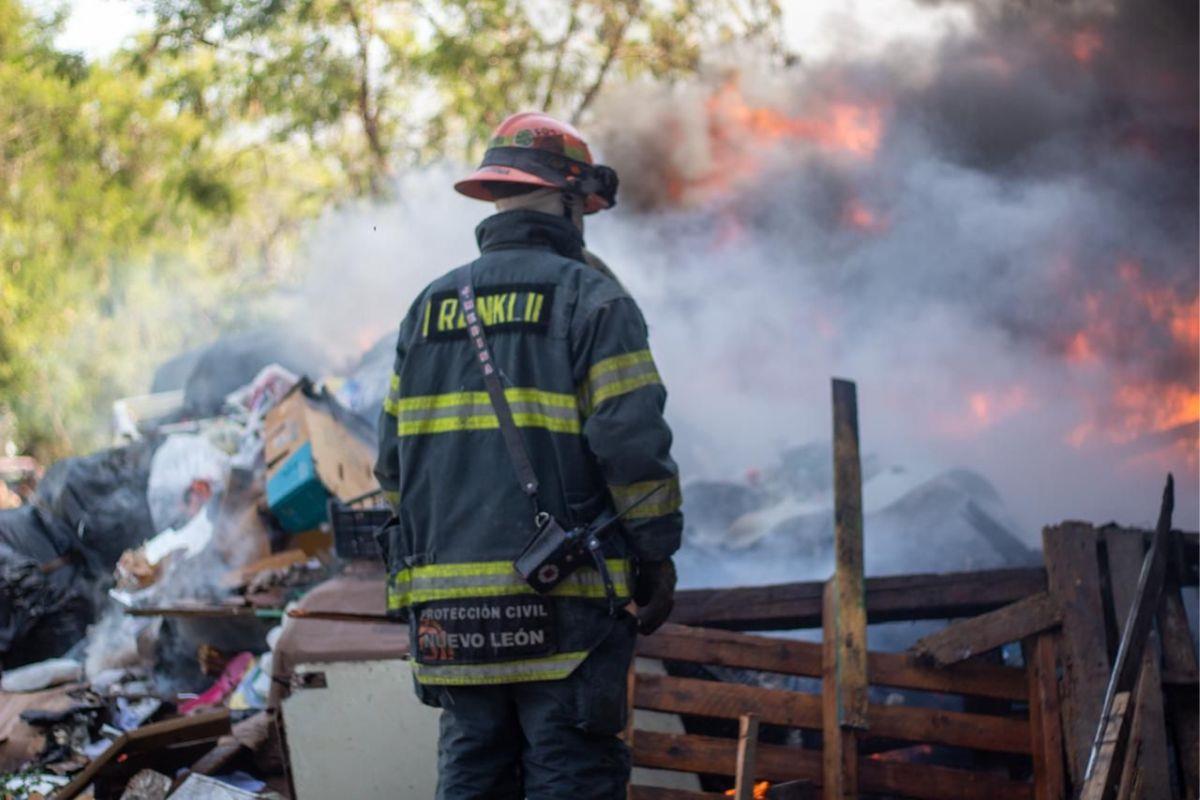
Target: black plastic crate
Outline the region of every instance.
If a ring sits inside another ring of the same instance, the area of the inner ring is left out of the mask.
[[[329,501],[329,517],[334,539],[334,549],[337,557],[348,560],[382,560],[382,552],[375,533],[388,521],[392,513],[391,509],[385,506],[367,504],[382,499],[379,493],[362,498],[358,498],[346,504],[334,498]]]

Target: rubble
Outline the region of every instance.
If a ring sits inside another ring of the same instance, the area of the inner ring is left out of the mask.
[[[193,383],[190,401],[176,388],[122,405],[116,434],[123,446],[53,465],[26,504],[0,514],[0,765],[9,795],[107,799],[331,797],[353,785],[355,797],[430,796],[436,779],[436,711],[420,704],[410,689],[408,629],[385,616],[385,576],[375,532],[390,514],[373,479],[370,410],[387,381],[377,380],[388,348],[376,347],[346,379],[317,384],[275,363],[240,362],[240,386],[214,374]],[[959,797],[1047,795],[1038,781],[1077,781],[1079,770],[1047,778],[1054,737],[1079,734],[1030,707],[1033,700],[1081,705],[1073,685],[1051,686],[1044,648],[1069,646],[1081,623],[1047,575],[1065,561],[1060,553],[1041,558],[989,482],[970,470],[912,470],[865,455],[861,460],[863,604],[872,650],[859,652],[869,666],[860,682],[869,731],[856,739],[862,786],[888,796]],[[686,487],[688,536],[678,558],[684,581],[670,625],[641,643],[633,687],[634,798],[732,792],[769,797],[813,796],[824,777],[819,751],[824,686],[838,684],[825,670],[823,645],[800,639],[829,620],[825,579],[838,561],[828,445],[813,444],[784,450],[777,461],[736,481],[698,481]],[[1189,692],[1195,662],[1185,659],[1158,677],[1168,697]],[[1110,562],[1103,609],[1118,608],[1128,569]],[[1172,648],[1187,650],[1188,620],[1174,609]],[[1110,558],[1132,538],[1104,532]],[[788,638],[764,638],[744,631],[801,630]],[[1172,579],[1193,586],[1197,571],[1189,566]],[[1172,721],[1172,735],[1189,736],[1185,721]],[[922,567],[935,549],[939,574]],[[1095,681],[1067,670],[1063,681]]]
[[[233,337],[191,360],[191,374],[166,376],[156,395],[119,402],[114,409],[116,448],[54,464],[24,504],[0,512],[0,745],[0,772],[15,773],[0,796],[51,793],[62,798],[279,797],[265,782],[283,771],[283,759],[261,751],[279,747],[271,716],[263,714],[272,693],[273,655],[285,607],[328,578],[336,568],[328,505],[378,491],[372,474],[371,423],[356,417],[324,389],[290,370],[321,362],[299,345],[283,365],[264,359],[271,344]],[[301,476],[273,495],[272,479],[286,469]],[[244,719],[257,730],[230,738],[230,723]],[[198,765],[206,773],[179,774]]]

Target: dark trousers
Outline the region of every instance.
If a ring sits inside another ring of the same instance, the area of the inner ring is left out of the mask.
[[[623,619],[575,672],[564,680],[486,686],[440,687],[437,698],[443,709],[440,726],[438,800],[624,800],[630,772],[629,748],[617,736],[625,727],[627,672],[632,655],[635,634],[631,620]]]

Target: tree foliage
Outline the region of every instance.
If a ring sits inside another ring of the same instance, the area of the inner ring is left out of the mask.
[[[508,112],[536,107],[585,124],[594,100],[609,81],[642,79],[666,81],[695,72],[708,48],[756,36],[777,48],[779,10],[775,0],[150,0],[151,27],[132,46],[97,64],[54,46],[62,15],[43,20],[17,0],[0,0],[0,386],[0,418],[17,420],[17,444],[46,458],[93,445],[112,399],[144,389],[148,366],[191,342],[187,336],[217,330],[255,314],[266,290],[293,277],[292,252],[304,223],[334,203],[388,193],[395,172],[426,161],[477,158],[490,129]]]

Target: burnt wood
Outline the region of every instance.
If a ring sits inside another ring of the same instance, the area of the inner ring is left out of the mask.
[[[1151,546],[1142,563],[1136,589],[1123,626],[1111,674],[1107,682],[1100,716],[1103,721],[1098,724],[1089,749],[1089,758],[1084,777],[1089,784],[1102,736],[1106,735],[1112,704],[1117,694],[1135,692],[1144,660],[1143,655],[1157,615],[1167,572],[1169,554],[1171,547],[1171,523],[1174,507],[1174,477],[1168,474],[1155,533]],[[1120,736],[1128,735],[1129,726],[1122,724],[1116,728]],[[1123,757],[1124,742],[1119,742],[1113,749]],[[1136,696],[1130,696],[1128,702],[1131,707],[1135,705]]]
[[[991,774],[937,766],[878,760],[867,757],[859,759],[860,792],[887,794],[922,800],[1033,800],[1032,784]],[[682,734],[668,734],[637,730],[634,735],[633,762],[638,766],[708,774],[733,776],[735,769],[737,740]],[[820,752],[784,746],[760,744],[758,750],[758,773],[763,780],[778,781],[802,780],[820,784],[822,771]]]
[[[833,686],[826,684],[823,691],[836,693],[836,723],[842,727],[865,729],[867,725],[868,690],[867,667],[867,617],[865,603],[863,527],[861,473],[856,386],[852,381],[834,379],[832,383],[834,503],[834,544],[835,570],[831,582],[832,587],[823,593],[823,618],[824,640],[833,650],[831,658],[824,662],[825,679],[833,678]]]
[[[752,712],[764,723],[815,730],[822,728],[822,697],[815,694],[721,682],[641,674],[635,685],[634,707],[678,714],[733,719]],[[871,736],[921,743],[933,743],[996,752],[1031,754],[1031,740],[1027,720],[919,707],[872,704],[867,707]]]
[[[1196,644],[1191,634],[1176,578],[1171,578],[1164,594],[1159,612],[1159,628],[1163,649],[1163,674],[1166,696],[1166,711],[1179,767],[1181,783],[1186,800],[1196,800],[1200,794],[1200,715],[1195,711],[1200,704],[1200,688],[1197,684],[1197,667]]]
[[[820,696],[804,695],[814,701],[818,711],[822,733],[822,796],[827,800],[856,800],[859,794],[859,736],[867,726],[865,707],[857,725],[851,726],[841,724],[842,689],[837,664],[840,657],[835,609],[838,602],[838,588],[831,579],[824,588],[824,620],[822,646],[822,683]]]
[[[223,736],[230,734],[230,713],[226,708],[215,711],[199,713],[189,716],[180,716],[160,722],[148,724],[118,736],[103,753],[90,761],[71,781],[54,795],[57,800],[69,800],[76,797],[105,772],[115,767],[130,769],[126,765],[131,756],[172,748],[181,749],[186,745],[197,745],[206,751]]]
[[[754,800],[754,788],[756,777],[756,756],[760,723],[756,714],[742,714],[739,720],[739,732],[737,750],[734,795],[735,800]]]
[[[934,666],[944,666],[960,662],[1002,646],[1007,643],[1017,641],[1059,625],[1061,621],[1061,611],[1055,598],[1048,593],[1042,592],[991,612],[954,623],[935,633],[918,640],[910,649],[917,661]]]
[[[1057,643],[1059,635],[1055,632],[1045,632],[1024,642],[1024,648],[1029,686],[1029,713],[1031,744],[1036,800],[1065,800],[1067,793],[1067,778],[1064,758],[1057,670]]]
[[[1152,630],[1144,649],[1140,678],[1136,688],[1130,745],[1127,749],[1122,772],[1122,794],[1130,800],[1165,800],[1172,797],[1163,695],[1156,638]],[[1103,532],[1108,558],[1110,585],[1117,632],[1123,633],[1137,588],[1140,569],[1145,553],[1144,538],[1130,536],[1117,528],[1107,528]]]
[[[1111,800],[1115,794],[1120,775],[1132,717],[1131,692],[1123,691],[1114,696],[1104,721],[1104,730],[1099,742],[1096,758],[1092,770],[1081,791],[1080,800]]]
[[[970,617],[999,608],[1046,589],[1046,570],[1036,567],[939,574],[927,574],[865,578],[867,619],[869,623],[896,621]],[[671,621],[681,624],[746,631],[790,630],[821,627],[821,614],[823,582],[802,582],[752,587],[678,591]]]
[[[1082,785],[1087,756],[1099,721],[1110,667],[1098,555],[1098,536],[1092,525],[1080,522],[1068,522],[1043,530],[1043,546],[1050,589],[1060,604],[1063,614],[1061,647],[1059,653],[1064,671],[1062,690],[1064,741],[1072,784],[1077,787]]]
[[[821,678],[821,644],[712,629],[667,624],[652,636],[639,638],[637,655],[665,660],[714,665],[815,678]],[[938,669],[918,665],[910,655],[900,653],[868,652],[868,674],[872,685],[1020,701],[1029,698],[1024,670],[974,661]]]

